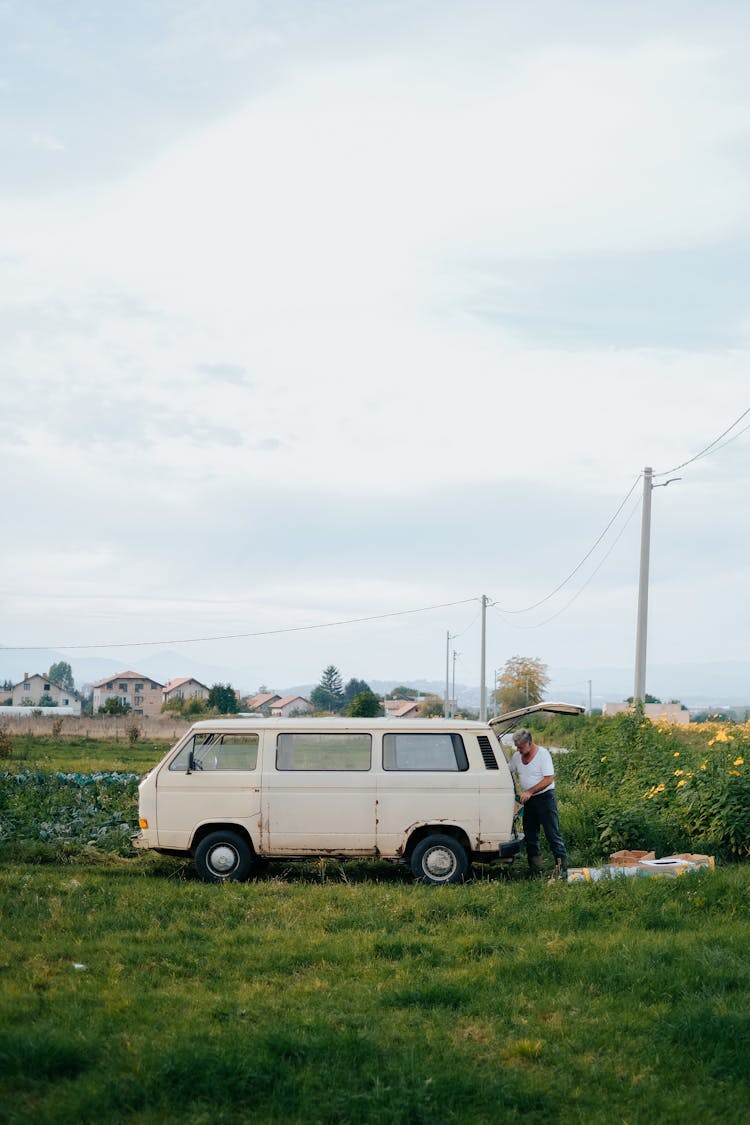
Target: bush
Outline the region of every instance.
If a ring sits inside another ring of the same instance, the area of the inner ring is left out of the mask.
[[[0,725],[0,759],[7,759],[11,757],[13,750],[13,737],[4,725]]]
[[[649,721],[636,711],[611,718],[583,720],[565,741],[575,749],[556,758],[556,770],[564,796],[561,808],[571,845],[590,848],[590,817],[585,828],[568,815],[566,805],[585,801],[594,793],[601,804],[596,818],[603,852],[629,848],[655,850],[658,855],[678,851],[707,851],[726,858],[750,858],[750,768],[750,724],[705,724],[698,731]]]

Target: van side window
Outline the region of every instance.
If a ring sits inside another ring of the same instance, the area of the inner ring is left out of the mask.
[[[351,733],[284,733],[277,736],[276,768],[282,771],[368,771],[371,764],[371,735]]]
[[[468,769],[468,762],[462,738],[459,734],[436,733],[388,733],[383,736],[383,766],[385,770],[420,771],[464,771]]]
[[[243,735],[223,734],[198,735],[189,740],[169,766],[170,771],[180,771],[185,772],[188,768],[190,753],[193,752],[195,769],[205,771],[227,770],[242,771],[256,770],[259,740],[258,734],[248,733]]]

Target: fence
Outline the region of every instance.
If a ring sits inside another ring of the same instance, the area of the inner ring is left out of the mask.
[[[57,718],[61,723],[60,733],[62,737],[81,737],[112,740],[128,740],[128,730],[134,725],[138,727],[141,739],[174,742],[191,726],[189,721],[173,716],[111,716],[81,717],[55,714],[56,709],[28,709],[30,713],[21,715],[15,714],[4,715],[0,707],[0,724],[11,734],[51,735],[53,731],[52,723]]]

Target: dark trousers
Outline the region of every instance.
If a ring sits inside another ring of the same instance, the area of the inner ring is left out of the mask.
[[[567,869],[567,853],[560,829],[557,805],[554,790],[550,790],[544,793],[533,796],[523,806],[523,827],[529,864],[540,856],[539,835],[542,827],[554,857],[560,860],[563,869]]]

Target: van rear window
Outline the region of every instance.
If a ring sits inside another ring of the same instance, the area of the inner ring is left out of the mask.
[[[371,764],[371,735],[351,733],[284,733],[277,736],[276,769],[286,771],[368,771]]]
[[[383,769],[388,770],[415,771],[464,771],[468,769],[468,762],[462,738],[459,734],[437,733],[404,733],[385,733],[383,740]]]

